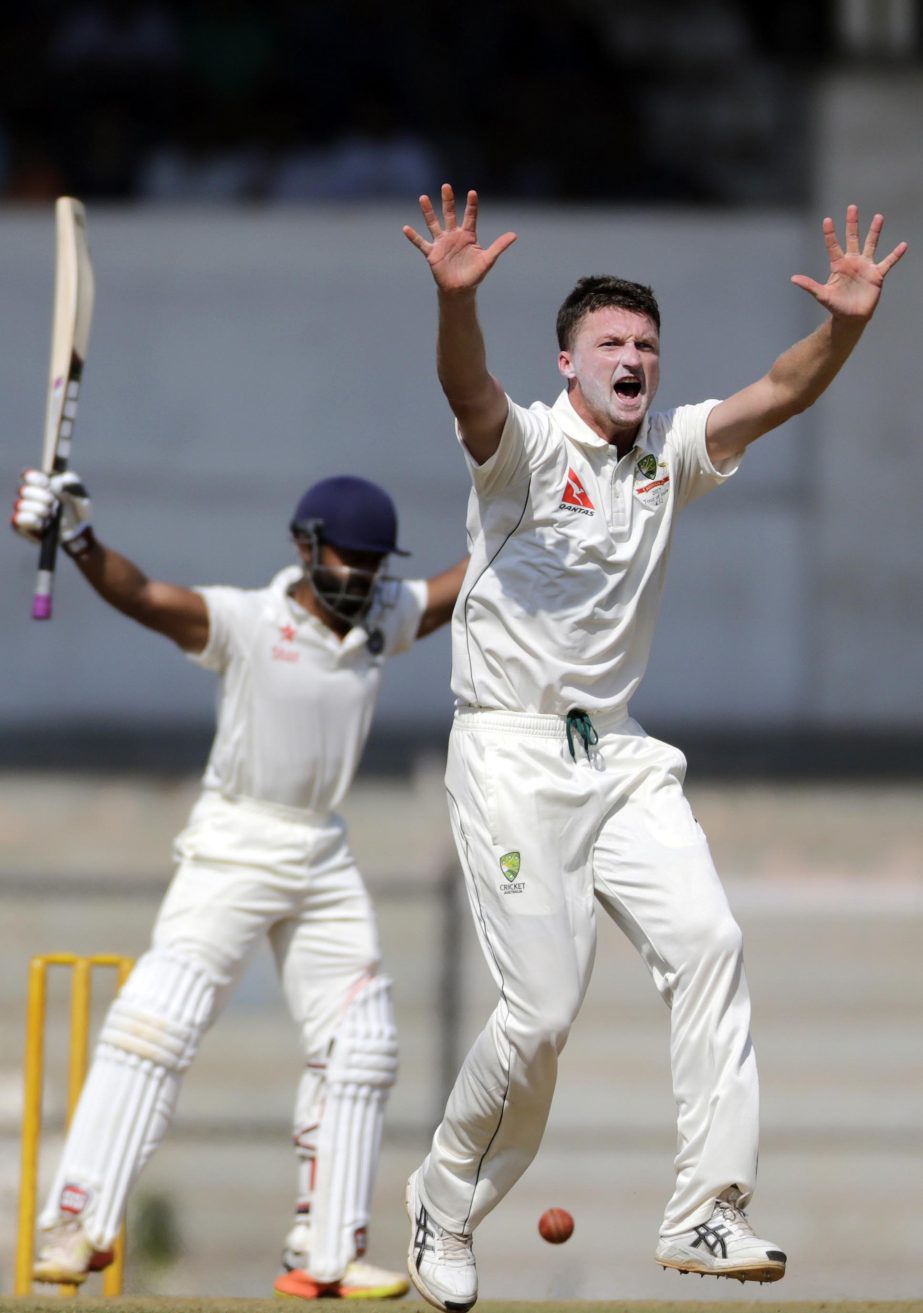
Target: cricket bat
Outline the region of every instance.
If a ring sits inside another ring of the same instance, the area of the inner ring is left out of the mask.
[[[68,466],[82,373],[88,347],[94,300],[94,278],[87,241],[85,209],[81,202],[68,196],[56,200],[56,253],[54,305],[42,468],[49,475],[64,472]],[[33,619],[50,619],[52,612],[52,595],[60,516],[60,511],[48,528],[42,539],[38,573],[31,614]]]

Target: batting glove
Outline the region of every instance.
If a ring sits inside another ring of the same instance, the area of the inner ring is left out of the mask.
[[[52,477],[39,470],[29,469],[24,472],[11,518],[12,527],[23,536],[36,543],[40,542],[60,506],[61,516],[59,539],[62,546],[71,556],[78,557],[88,550],[93,541],[92,518],[92,507],[89,495],[79,476],[72,470]]]

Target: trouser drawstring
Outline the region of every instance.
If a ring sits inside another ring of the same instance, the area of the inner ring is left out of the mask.
[[[590,755],[590,747],[598,743],[598,734],[593,726],[588,713],[580,708],[573,708],[566,715],[566,730],[568,746],[572,759],[576,762],[576,753],[574,745],[574,735],[578,736],[583,743],[588,759]]]

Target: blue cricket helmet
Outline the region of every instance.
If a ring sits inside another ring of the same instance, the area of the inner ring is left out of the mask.
[[[340,475],[322,480],[310,487],[298,502],[290,527],[294,535],[318,535],[321,541],[343,549],[384,554],[410,555],[397,546],[398,523],[396,509],[390,496],[378,485],[356,476]]]

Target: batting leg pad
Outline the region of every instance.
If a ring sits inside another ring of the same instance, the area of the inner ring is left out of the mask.
[[[378,975],[365,982],[345,1010],[327,1056],[326,1083],[316,1138],[316,1157],[311,1215],[310,1275],[319,1282],[335,1281],[344,1274],[348,1264],[364,1252],[386,1103],[397,1074],[398,1045],[391,998],[391,981]]]
[[[97,1249],[108,1249],[119,1230],[129,1190],[165,1134],[173,1114],[182,1078],[213,1015],[215,987],[207,971],[164,950],[154,950],[142,956],[106,1016],[94,1057],[67,1139],[62,1159],[41,1222],[46,1226],[63,1214],[79,1215],[89,1238]]]
[[[318,1141],[326,1091],[326,1055],[308,1058],[299,1083],[295,1104],[293,1141],[298,1162],[298,1183],[294,1224],[285,1241],[283,1248],[283,1263],[287,1270],[306,1269],[309,1260],[311,1217],[315,1185]]]
[[[213,1016],[215,985],[207,971],[167,950],[154,948],[139,959],[126,984],[111,1006],[100,1036],[100,1044],[170,1070],[185,1071],[194,1056],[201,1038]]]

